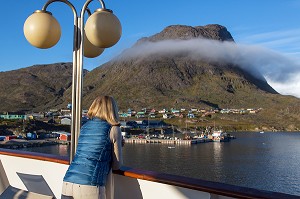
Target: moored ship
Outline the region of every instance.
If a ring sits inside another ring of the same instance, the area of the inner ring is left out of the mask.
[[[222,131],[223,130],[214,130],[211,135],[211,137],[210,135],[212,141],[215,142],[226,142],[230,140],[230,138],[227,133]]]

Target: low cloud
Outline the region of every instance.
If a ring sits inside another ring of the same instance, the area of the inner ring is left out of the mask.
[[[204,39],[192,39],[190,40],[167,40],[156,42],[145,42],[135,46],[132,48],[127,50],[123,57],[124,58],[146,56],[156,54],[169,54],[187,53],[193,59],[203,59],[215,62],[233,64],[255,75],[259,78],[262,74],[266,78],[274,82],[285,83],[294,78],[296,74],[300,74],[300,63],[290,57],[279,53],[269,49],[258,46],[238,44],[231,42],[226,42]]]
[[[239,44],[231,42],[225,42],[203,39],[193,39],[189,40],[167,40],[156,42],[144,42],[134,46],[133,48],[127,49],[121,58],[122,59],[154,55],[158,54],[162,55],[166,54],[166,55],[182,53],[188,54],[192,59],[203,59],[214,62],[232,64],[241,68],[249,72],[259,78],[268,80],[269,84],[274,88],[283,94],[289,94],[300,97],[300,87],[297,80],[300,75],[300,65],[299,60],[294,57],[282,54],[278,52],[260,46]]]
[[[288,83],[276,82],[273,81],[267,78],[267,82],[278,92],[284,95],[292,95],[297,97],[300,98],[300,80],[299,82],[300,77],[300,73],[297,74],[293,77],[295,78],[290,79]]]

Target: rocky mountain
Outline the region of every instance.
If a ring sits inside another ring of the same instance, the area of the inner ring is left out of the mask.
[[[251,115],[242,117],[245,122],[266,125],[277,125],[277,129],[283,126],[291,126],[291,129],[296,129],[295,125],[300,124],[300,110],[292,107],[300,107],[300,101],[297,97],[279,95],[262,76],[254,74],[232,63],[218,61],[191,56],[189,51],[173,51],[169,48],[166,52],[158,50],[161,46],[151,51],[151,46],[170,41],[195,41],[192,39],[209,39],[209,41],[229,42],[234,44],[234,39],[224,26],[216,25],[210,25],[193,27],[180,25],[173,25],[150,37],[141,38],[131,47],[112,60],[96,68],[85,75],[83,89],[83,108],[87,109],[95,97],[99,95],[111,95],[116,98],[121,110],[125,110],[130,107],[138,110],[145,107],[150,108],[182,108],[262,108],[264,111],[254,117]],[[70,103],[71,95],[71,81],[72,71],[70,63],[60,63],[56,64],[34,66],[18,70],[0,73],[0,91],[1,111],[32,110],[47,110],[51,108],[65,108],[67,103]],[[235,121],[242,119],[230,115],[225,119]],[[132,52],[137,52],[133,57]]]
[[[236,66],[231,64],[217,63],[201,59],[195,59],[190,57],[188,53],[183,52],[177,53],[165,53],[167,54],[155,53],[132,57],[127,55],[129,51],[147,42],[155,43],[160,41],[173,39],[180,40],[187,40],[195,38],[202,38],[214,40],[235,42],[225,27],[218,25],[211,25],[194,27],[178,25],[179,26],[170,26],[166,28],[159,33],[147,38],[142,38],[130,49],[126,51],[117,58],[92,71],[86,76],[84,86],[85,90],[84,95],[85,104],[88,105],[93,98],[100,93],[104,93],[116,96],[121,107],[191,107],[208,106],[217,108],[236,107],[256,107],[267,94],[278,94],[264,79],[258,78]]]
[[[72,63],[56,63],[58,64],[42,65],[37,65],[17,70],[5,72],[0,72],[0,100],[1,102],[0,111],[27,111],[36,110],[38,111],[47,110],[50,108],[55,108],[63,103],[63,98],[67,89],[71,86],[72,78]]]
[[[296,97],[280,95],[273,89],[261,75],[255,75],[233,64],[212,61],[210,60],[192,57],[186,51],[161,53],[162,52],[154,52],[145,55],[143,52],[149,50],[149,43],[154,43],[171,40],[188,40],[196,38],[202,38],[224,42],[234,42],[234,40],[225,27],[218,25],[208,25],[206,26],[193,27],[187,26],[170,26],[166,28],[159,33],[149,37],[140,39],[132,48],[124,51],[121,55],[107,63],[91,71],[86,77],[84,83],[84,92],[83,105],[87,108],[96,96],[104,94],[112,95],[117,99],[120,109],[133,108],[138,110],[143,107],[152,108],[174,107],[175,108],[190,108],[194,107],[201,108],[262,108],[263,111],[255,115],[246,115],[242,117],[230,115],[222,116],[220,121],[235,122],[239,121],[245,124],[255,124],[254,126],[261,128],[265,126],[269,128],[291,130],[300,128],[300,100]],[[139,56],[131,56],[131,51],[137,51]]]
[[[187,40],[195,38],[202,38],[215,40],[224,41],[234,41],[234,40],[231,34],[227,30],[224,26],[219,25],[215,24],[211,24],[211,25],[202,26],[198,26],[194,27],[182,25],[172,25],[167,27],[159,33],[156,34],[152,36],[143,38],[138,41],[137,44],[144,43],[142,42],[148,41],[155,42],[163,40],[170,40],[174,39]]]

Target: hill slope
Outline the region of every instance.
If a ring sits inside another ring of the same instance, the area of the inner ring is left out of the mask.
[[[201,59],[191,58],[188,53],[183,52],[177,53],[156,54],[156,53],[134,57],[127,56],[127,52],[146,42],[157,42],[170,39],[185,40],[193,38],[204,38],[225,41],[234,41],[230,33],[223,26],[217,25],[208,25],[203,27],[175,26],[170,26],[166,28],[161,32],[148,38],[143,38],[136,43],[132,48],[126,51],[117,58],[90,72],[85,79],[85,100],[90,101],[99,93],[106,93],[114,95],[119,99],[121,107],[182,107],[192,107],[204,105],[215,107],[252,107],[257,105],[264,98],[266,94],[278,94],[263,78],[258,78],[236,66],[230,64],[216,63]]]
[[[38,65],[13,71],[3,72],[0,73],[0,100],[2,104],[0,107],[0,111],[16,111],[43,110],[47,110],[55,107],[63,102],[63,97],[66,89],[67,89],[71,86],[72,76],[72,63],[56,63],[58,64],[42,65]]]
[[[185,50],[173,52],[172,50],[163,53],[154,51],[147,55],[143,51],[149,51],[151,45],[166,41],[191,41],[202,38],[212,41],[229,42],[234,44],[234,40],[225,27],[218,25],[211,25],[194,27],[177,25],[167,27],[159,33],[149,37],[140,39],[132,48],[126,50],[114,59],[86,74],[84,79],[83,108],[88,108],[94,98],[99,95],[112,95],[116,98],[121,109],[133,108],[138,110],[145,107],[150,108],[193,108],[263,108],[263,111],[256,115],[247,115],[242,117],[229,115],[222,116],[225,120],[232,121],[244,120],[245,122],[260,125],[274,126],[278,129],[283,128],[300,129],[300,99],[293,97],[280,95],[270,86],[262,76],[254,75],[238,66],[230,63],[218,62],[198,57],[193,57]],[[16,111],[25,110],[44,111],[50,108],[65,108],[67,103],[70,103],[71,95],[71,89],[72,67],[70,63],[60,63],[56,64],[34,66],[18,70],[0,73],[0,99],[2,103],[0,111]],[[133,51],[142,51],[138,56],[132,56]]]
[[[130,56],[130,51],[133,50],[146,42],[157,42],[171,39],[182,40],[187,40],[193,38],[204,38],[224,41],[235,42],[225,27],[218,25],[210,25],[202,27],[172,26],[165,28],[162,32],[147,38],[143,38],[136,43],[132,48],[125,51],[117,58],[93,70],[86,76],[84,84],[84,106],[87,107],[95,97],[101,94],[106,94],[115,96],[121,109],[134,108],[138,110],[143,107],[152,108],[174,107],[179,108],[190,108],[194,107],[201,108],[263,108],[262,112],[254,116],[249,115],[242,117],[228,115],[222,117],[228,120],[234,121],[243,120],[247,123],[257,124],[259,126],[273,126],[277,129],[290,126],[294,129],[300,128],[300,108],[296,109],[291,107],[300,107],[300,99],[290,96],[283,96],[277,93],[266,81],[262,76],[254,76],[240,67],[235,65],[192,58],[186,52],[174,53],[155,53],[137,56]],[[285,113],[286,108],[290,110],[288,114]]]

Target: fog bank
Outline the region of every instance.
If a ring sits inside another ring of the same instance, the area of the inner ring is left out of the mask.
[[[296,63],[296,61],[291,58],[279,53],[263,47],[238,44],[231,42],[226,42],[204,39],[192,39],[190,40],[168,40],[156,42],[145,42],[135,46],[127,50],[122,58],[128,58],[144,56],[155,54],[176,54],[181,52],[188,53],[192,59],[203,59],[215,62],[233,64],[250,72],[258,77],[261,75],[275,82],[285,82],[293,78],[295,74],[300,73],[300,63]]]
[[[274,89],[283,94],[291,94],[300,97],[300,86],[297,80],[297,76],[300,76],[300,63],[291,57],[269,49],[260,46],[237,44],[233,42],[224,42],[213,40],[203,39],[182,40],[167,40],[155,42],[145,42],[138,44],[131,48],[125,51],[121,59],[131,58],[156,54],[164,55],[165,54],[173,54],[184,53],[191,57],[191,59],[203,59],[208,61],[232,64],[237,66],[249,72],[259,78],[264,77]],[[288,92],[281,92],[284,91],[288,91],[284,87],[289,87]]]

